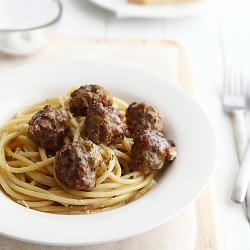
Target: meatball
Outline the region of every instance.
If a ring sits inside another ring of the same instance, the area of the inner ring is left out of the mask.
[[[126,122],[128,126],[128,130],[133,134],[135,134],[140,131],[144,129],[147,130],[155,130],[162,131],[163,129],[163,115],[157,110],[147,103],[145,102],[140,103],[134,102],[128,106],[128,107],[126,111]]]
[[[27,136],[35,141],[43,147],[49,149],[53,149],[57,150],[61,147],[66,133],[70,130],[70,118],[69,114],[65,110],[61,111],[55,110],[53,106],[47,104],[43,109],[39,111],[33,116],[29,122],[29,128],[27,134]]]
[[[103,160],[102,156],[98,150],[98,146],[89,140],[83,142],[77,141],[72,142],[62,147],[57,153],[55,159],[54,167],[55,171],[55,175],[59,181],[66,184],[69,188],[73,189],[82,190],[88,190],[93,189],[96,185],[96,172],[100,167]]]
[[[97,85],[84,85],[86,86],[82,86],[78,89],[71,93],[69,104],[69,109],[71,113],[75,116],[85,116],[90,105],[94,104],[95,103],[101,102],[105,107],[110,106],[113,104],[113,97],[110,92],[106,90],[102,87]]]
[[[154,170],[161,169],[166,161],[170,161],[174,160],[177,154],[175,150],[176,145],[173,140],[167,140],[161,132],[154,130],[144,130],[138,133],[137,133],[134,139],[134,143],[131,150],[132,154],[132,165],[134,170],[138,170],[145,174],[152,172]]]
[[[83,135],[97,144],[116,144],[121,143],[124,137],[125,133],[127,129],[127,125],[122,121],[123,116],[118,110],[113,107],[109,106],[110,107],[104,107],[102,103],[96,103],[88,109],[83,130]]]

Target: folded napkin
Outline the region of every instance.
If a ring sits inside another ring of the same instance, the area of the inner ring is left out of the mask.
[[[47,60],[78,59],[92,59],[105,60],[117,62],[136,66],[152,72],[166,78],[174,84],[178,84],[181,79],[180,75],[180,66],[178,62],[179,52],[174,43],[169,42],[163,46],[157,45],[153,42],[143,46],[135,42],[129,45],[121,41],[112,44],[98,41],[90,41],[86,42],[86,40],[61,38],[49,47],[41,52],[30,57],[22,58],[16,58],[0,55],[0,71],[4,71],[23,64]],[[113,249],[120,250],[136,250],[140,249],[147,250],[194,250],[196,241],[197,229],[197,224],[194,205],[192,204],[177,216],[161,226],[143,234],[131,238],[105,244],[92,246],[64,247],[44,246],[21,242],[0,236],[0,249],[11,250],[18,249],[29,250],[33,249],[40,250],[50,250],[54,249],[69,250],[69,249],[76,250],[109,250]],[[184,82],[188,82],[187,77]],[[181,70],[187,70],[183,68]]]

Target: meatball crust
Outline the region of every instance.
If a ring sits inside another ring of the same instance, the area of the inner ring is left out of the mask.
[[[85,116],[90,105],[94,104],[95,103],[101,102],[105,107],[110,106],[113,104],[113,97],[111,93],[103,88],[103,87],[96,85],[84,85],[86,86],[82,86],[78,89],[71,93],[70,98],[71,96],[69,103],[69,109],[74,116]]]
[[[140,171],[146,175],[154,170],[161,169],[166,161],[170,161],[174,160],[177,154],[175,150],[176,145],[173,140],[167,140],[161,132],[154,130],[144,130],[138,133],[137,133],[134,139],[134,143],[131,148],[132,156],[131,161],[132,159],[132,165],[134,169]]]
[[[57,152],[54,165],[55,175],[59,181],[66,184],[69,188],[73,189],[82,190],[88,190],[93,189],[96,185],[96,172],[100,167],[103,160],[102,156],[99,151],[97,146],[92,141],[88,140],[83,142],[77,141],[72,142],[64,146]]]
[[[124,138],[125,133],[127,129],[127,125],[122,121],[123,115],[115,108],[110,106],[105,108],[102,103],[96,103],[88,109],[83,130],[83,135],[97,144],[116,144],[121,143]]]
[[[163,120],[163,116],[160,112],[150,105],[148,103],[144,102],[141,103],[133,102],[128,107],[126,111],[126,122],[128,126],[128,130],[133,134],[135,134],[138,132],[144,130],[142,129],[149,130],[155,130],[162,131],[163,129],[163,125],[164,121]]]
[[[43,109],[39,111],[33,116],[29,122],[29,127],[27,135],[30,139],[32,139],[38,143],[43,147],[49,149],[59,149],[62,145],[65,134],[70,130],[70,117],[67,111],[64,110],[60,111],[54,109],[54,107],[50,105],[46,105]]]

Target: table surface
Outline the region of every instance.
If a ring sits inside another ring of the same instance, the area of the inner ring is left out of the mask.
[[[61,0],[64,6],[64,10],[59,29],[59,36],[67,36],[91,38],[140,38],[169,39],[174,40],[184,45],[189,53],[193,68],[194,76],[201,103],[214,125],[218,140],[218,158],[217,167],[213,178],[218,206],[219,217],[222,228],[222,236],[226,250],[240,250],[250,249],[250,235],[249,224],[246,217],[244,209],[244,205],[232,202],[230,198],[232,189],[239,166],[233,133],[233,129],[230,118],[227,114],[225,114],[221,105],[221,96],[223,77],[223,71],[225,64],[240,65],[245,68],[247,75],[250,73],[247,68],[250,58],[250,17],[249,13],[250,7],[250,1],[244,0],[218,0],[214,1],[213,6],[204,12],[192,16],[179,18],[153,19],[117,19],[114,13],[102,9],[85,0]]]

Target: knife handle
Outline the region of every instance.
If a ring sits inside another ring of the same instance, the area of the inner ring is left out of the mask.
[[[235,130],[237,147],[238,151],[239,159],[241,164],[244,157],[248,143],[248,136],[246,128],[245,115],[245,110],[235,110],[233,114]]]
[[[235,184],[232,196],[232,199],[237,202],[242,203],[244,200],[246,196],[247,190],[249,185],[250,177],[250,144],[248,144],[240,169],[239,169]]]

